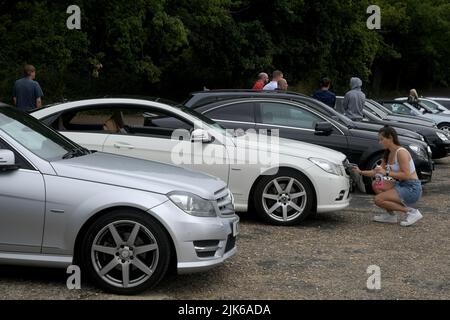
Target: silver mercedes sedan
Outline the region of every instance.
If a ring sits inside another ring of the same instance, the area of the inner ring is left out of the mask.
[[[208,175],[169,165],[104,153],[88,151],[31,117],[10,107],[0,107],[0,264],[9,264],[66,268],[71,265],[78,265],[81,269],[81,275],[88,277],[104,290],[121,294],[134,294],[154,286],[163,278],[172,263],[180,273],[201,271],[219,264],[236,253],[235,241],[238,231],[239,218],[235,215],[232,195],[223,181]]]

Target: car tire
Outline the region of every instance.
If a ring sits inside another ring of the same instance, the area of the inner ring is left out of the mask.
[[[280,169],[276,175],[265,176],[260,179],[255,187],[254,198],[254,207],[258,215],[265,221],[271,224],[285,226],[298,224],[309,216],[313,212],[315,201],[313,188],[310,182],[301,174],[293,170],[287,169]]]
[[[81,251],[82,273],[85,272],[92,281],[105,291],[117,294],[130,295],[136,294],[156,286],[166,273],[170,262],[171,248],[168,236],[156,220],[146,213],[131,209],[123,209],[113,211],[97,219],[88,229],[82,242]]]
[[[450,123],[440,123],[437,127],[439,128],[437,129],[443,130],[449,132],[450,132]]]

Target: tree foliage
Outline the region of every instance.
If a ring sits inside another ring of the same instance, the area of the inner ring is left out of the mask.
[[[68,30],[66,26],[68,2],[47,0],[21,1],[0,0],[0,99],[9,101],[13,81],[21,76],[21,67],[26,63],[34,64],[38,70],[38,78],[46,94],[47,101],[88,96],[136,94],[181,98],[190,91],[204,88],[249,88],[258,72],[281,69],[291,84],[301,83],[307,88],[313,88],[322,76],[332,77],[337,92],[342,93],[348,88],[348,81],[351,76],[360,76],[366,84],[366,90],[376,93],[385,90],[419,87],[447,86],[450,80],[450,6],[447,0],[370,1],[366,0],[258,0],[137,0],[133,1],[113,0],[73,0],[70,4],[80,5],[82,16],[82,30]],[[382,29],[378,31],[366,29],[367,7],[375,3],[381,7]]]

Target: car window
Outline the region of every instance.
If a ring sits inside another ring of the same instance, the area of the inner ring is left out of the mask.
[[[129,106],[127,107],[120,108],[121,115],[125,130],[129,135],[149,135],[170,138],[175,130],[180,129],[184,129],[189,131],[193,131],[193,125],[185,120],[178,117],[174,114],[157,109],[149,108],[138,108]]]
[[[220,120],[238,121],[245,122],[249,122],[254,123],[254,114],[253,103],[239,103],[237,104],[229,105],[216,108],[210,111],[205,112],[204,114],[211,119]]]
[[[12,138],[27,149],[43,159],[50,161],[60,159],[73,149],[80,149],[81,147],[69,140],[68,140],[58,133],[52,130],[36,119],[24,113],[8,108],[3,108],[0,112],[0,130],[2,130]]]
[[[440,110],[438,106],[432,102],[430,101],[425,100],[421,100],[422,105],[423,104],[432,110],[439,112],[440,112]]]
[[[113,129],[107,126],[108,120],[119,117],[114,114],[114,110],[112,108],[92,107],[90,108],[84,108],[77,110],[71,110],[64,112],[50,124],[52,128],[61,131],[93,132],[104,133],[111,133],[111,131],[116,131],[119,129]]]
[[[260,107],[262,123],[265,124],[279,125],[314,130],[317,123],[323,121],[320,117],[309,111],[295,106],[279,103],[274,103],[264,102],[260,103]]]
[[[400,103],[394,103],[390,105],[390,110],[394,112],[394,113],[406,115],[412,115],[413,113],[413,111],[411,109]]]

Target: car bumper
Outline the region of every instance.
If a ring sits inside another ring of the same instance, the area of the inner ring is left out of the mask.
[[[434,159],[438,159],[446,157],[450,154],[450,141],[442,141],[444,142],[435,143],[432,147],[431,145],[432,153],[432,158]]]
[[[430,182],[432,178],[432,174],[434,169],[434,166],[432,161],[421,160],[415,159],[414,161],[417,174],[419,179],[422,183],[422,184]]]
[[[234,214],[223,217],[205,218],[192,216],[184,212],[170,201],[168,201],[150,211],[157,217],[164,217],[164,222],[162,221],[172,238],[176,253],[178,274],[198,272],[210,269],[221,264],[237,252],[236,245],[239,223],[239,217]]]
[[[351,198],[350,189],[351,184],[349,176],[339,176],[327,173],[323,174],[323,170],[319,168],[316,168],[321,171],[313,172],[317,170],[314,168],[313,170],[309,169],[309,173],[313,174],[317,197],[317,213],[325,212],[329,212],[342,210],[346,208],[350,205]]]

